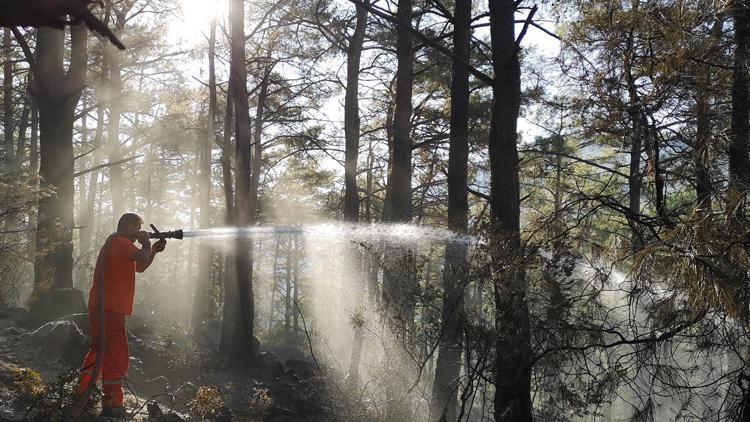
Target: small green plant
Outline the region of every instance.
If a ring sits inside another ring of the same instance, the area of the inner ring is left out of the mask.
[[[218,388],[214,386],[201,386],[198,390],[195,397],[188,403],[189,410],[191,416],[202,421],[217,416],[225,405]]]
[[[42,380],[40,373],[30,368],[15,368],[13,371],[13,378],[21,398],[24,400],[33,400],[42,397],[48,389]]]

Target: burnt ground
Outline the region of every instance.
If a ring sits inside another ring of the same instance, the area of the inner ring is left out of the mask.
[[[341,387],[329,387],[331,376],[296,349],[286,348],[263,351],[248,368],[241,370],[231,367],[225,358],[216,352],[218,339],[215,334],[196,342],[178,327],[157,329],[137,318],[129,318],[128,325],[131,361],[126,386],[126,406],[130,412],[125,420],[142,421],[215,420],[252,421],[309,421],[352,420],[336,416],[343,401]],[[89,346],[87,314],[77,314],[66,316],[38,327],[29,326],[29,312],[20,308],[0,308],[0,421],[41,420],[67,420],[64,411],[72,402],[77,370]],[[108,420],[97,416],[98,409],[94,408],[81,420]],[[29,368],[39,374],[41,382],[34,380],[32,371],[23,372],[18,368]],[[216,327],[209,327],[208,333],[217,333]]]

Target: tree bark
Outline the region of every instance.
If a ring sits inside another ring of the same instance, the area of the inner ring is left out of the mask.
[[[223,187],[226,208],[225,213],[225,222],[228,227],[234,224],[234,193],[232,177],[232,166],[233,160],[231,144],[233,113],[233,103],[230,92],[226,95],[226,108],[223,131],[223,138],[221,156]],[[232,250],[225,252],[224,265],[223,314],[221,337],[219,351],[225,355],[229,355],[231,347],[231,338],[234,322],[236,292],[235,259]]]
[[[396,52],[397,60],[395,106],[393,122],[393,141],[390,172],[387,183],[383,214],[383,221],[394,223],[408,223],[411,219],[412,144],[411,137],[412,96],[414,72],[412,36],[409,30],[412,25],[412,0],[398,0],[398,24],[396,30]],[[413,319],[416,278],[414,273],[413,254],[401,247],[391,248],[384,260],[384,282],[383,297],[386,314],[394,326],[397,336],[405,338],[407,329]]]
[[[73,250],[72,240],[73,220],[74,182],[73,130],[74,112],[84,86],[86,69],[86,29],[81,24],[71,28],[71,44],[70,63],[67,75],[63,67],[65,44],[64,31],[41,27],[38,31],[36,63],[38,67],[36,97],[39,109],[40,129],[40,174],[43,184],[55,190],[55,194],[41,199],[38,210],[34,288],[38,291],[43,290],[48,286],[59,288],[72,288]]]
[[[494,401],[495,417],[497,421],[523,422],[532,420],[532,411],[530,391],[530,330],[525,278],[520,237],[520,206],[519,165],[517,146],[517,122],[520,104],[520,66],[514,28],[514,0],[489,0],[489,6],[494,74],[492,115],[489,144],[491,171],[491,193],[490,198],[492,227],[493,231],[490,245],[495,269],[494,292],[497,336],[496,343],[495,374],[496,391]]]
[[[641,192],[643,175],[641,169],[641,160],[642,140],[648,136],[647,129],[643,123],[643,114],[638,93],[635,84],[635,78],[632,72],[633,62],[633,36],[631,32],[627,39],[627,44],[623,59],[624,65],[624,75],[626,80],[628,95],[627,112],[630,118],[633,128],[630,141],[629,175],[628,179],[629,211],[632,217],[640,216],[641,211]],[[639,223],[632,218],[628,218],[628,223],[631,228],[631,241],[633,250],[639,249],[643,243],[642,230]]]
[[[208,83],[209,93],[209,103],[205,136],[201,140],[199,145],[200,157],[199,201],[200,211],[200,228],[205,229],[210,227],[211,172],[212,148],[215,139],[215,124],[217,105],[217,94],[215,68],[215,54],[217,19],[211,20],[208,45],[209,79]],[[204,323],[208,316],[209,304],[209,290],[211,274],[211,263],[214,249],[207,245],[200,245],[199,254],[199,267],[194,296],[192,316],[193,333],[199,335],[204,333]]]
[[[102,47],[109,74],[108,88],[109,102],[109,111],[107,131],[108,157],[110,164],[122,160],[119,138],[122,109],[122,72],[120,60],[121,56],[121,51],[111,44],[107,44]],[[123,169],[121,165],[114,165],[109,168],[110,190],[112,201],[113,218],[116,222],[124,212],[125,206],[123,180]],[[113,10],[116,17],[115,33],[120,34],[124,31],[126,10],[118,10]],[[110,2],[107,6],[112,7]]]
[[[359,200],[357,184],[357,165],[359,149],[360,128],[359,107],[359,78],[361,57],[367,22],[367,8],[359,6],[356,10],[356,25],[352,36],[349,41],[347,53],[347,81],[345,97],[344,129],[345,133],[345,181],[344,220],[356,222],[359,218]]]
[[[468,281],[467,244],[458,240],[447,244],[444,258],[443,289],[442,327],[432,394],[432,419],[455,422],[463,339],[464,305],[464,290]],[[466,234],[468,229],[468,140],[469,72],[468,67],[457,60],[452,61],[451,96],[450,138],[448,171],[448,228],[458,234]],[[468,64],[469,58],[471,31],[471,18],[472,0],[457,0],[455,4],[454,23],[453,53]]]
[[[5,155],[4,159],[8,169],[13,169],[15,159],[13,137],[14,128],[13,109],[13,68],[11,36],[11,29],[6,27],[3,36],[3,58],[4,60],[3,67],[3,151]]]
[[[77,277],[76,284],[82,286],[86,284],[86,279],[90,277],[93,271],[91,268],[91,254],[94,252],[89,250],[92,245],[94,231],[95,213],[94,215],[99,179],[99,170],[94,170],[90,176],[87,191],[87,196],[84,204],[82,204],[83,211],[79,225],[81,226],[80,233],[79,253],[80,269]],[[97,121],[93,141],[92,148],[95,148],[92,166],[96,166],[100,164],[103,154],[102,141],[104,129],[104,108],[101,104],[102,99],[99,95],[100,104],[97,108]],[[108,72],[106,60],[103,59],[100,80],[102,84],[106,81]]]
[[[231,56],[229,88],[234,102],[236,125],[237,152],[235,177],[236,189],[236,227],[250,226],[254,221],[256,205],[251,194],[251,138],[247,86],[247,74],[245,63],[244,0],[230,0],[230,10]],[[236,242],[236,266],[238,305],[232,337],[230,359],[233,364],[245,364],[256,354],[255,346],[253,341],[254,325],[254,302],[252,282],[252,242],[238,235]]]

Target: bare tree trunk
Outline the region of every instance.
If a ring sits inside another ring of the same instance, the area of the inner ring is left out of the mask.
[[[696,139],[692,154],[696,177],[696,189],[697,205],[701,212],[708,214],[712,208],[712,192],[710,170],[709,171],[710,156],[711,118],[707,91],[710,85],[710,74],[711,70],[709,66],[705,65],[702,74],[699,78],[700,81],[697,87],[696,100]]]
[[[235,176],[236,182],[236,227],[250,226],[254,221],[256,204],[251,193],[251,141],[249,112],[247,93],[247,74],[245,66],[244,0],[230,0],[231,50],[230,79],[230,91],[234,102],[236,121],[237,161]],[[253,340],[254,326],[254,302],[252,282],[252,242],[238,235],[236,243],[236,260],[238,305],[232,338],[230,358],[234,364],[242,364],[253,358],[256,352]]]
[[[641,192],[643,175],[641,169],[641,159],[642,141],[648,134],[642,118],[642,112],[638,94],[635,84],[635,79],[632,73],[633,49],[633,35],[629,34],[627,41],[627,46],[624,55],[624,72],[627,84],[628,100],[627,112],[634,127],[631,136],[631,143],[628,184],[629,206],[629,212],[633,218],[641,214]],[[642,230],[639,223],[630,217],[628,221],[632,232],[632,247],[635,251],[642,246],[643,242]]]
[[[467,245],[462,241],[448,243],[444,256],[443,286],[444,293],[442,314],[443,320],[432,394],[433,399],[432,410],[433,420],[443,419],[447,422],[455,422],[463,339],[464,307],[464,290],[468,282]],[[467,66],[454,59],[452,64],[450,138],[448,170],[448,228],[458,234],[466,234],[468,229],[468,198],[467,194],[468,176],[468,120],[469,98],[469,71]],[[471,31],[471,0],[457,0],[455,5],[454,20],[454,38],[453,53],[468,64],[469,58]]]
[[[277,268],[280,246],[280,240],[279,236],[276,236],[276,243],[273,262],[273,273],[272,271],[273,285],[269,309],[269,317],[267,329],[267,332],[270,333],[273,327],[273,321],[274,311],[276,292],[278,288],[278,268]]]
[[[217,19],[215,17],[211,22],[210,27],[208,49],[209,73],[209,103],[206,130],[206,134],[199,146],[200,156],[199,202],[200,206],[200,228],[205,229],[210,227],[211,170],[212,149],[215,138],[215,123],[217,104],[217,94],[215,68],[215,54]],[[211,263],[214,249],[207,245],[201,245],[199,251],[199,266],[193,305],[192,318],[192,325],[194,334],[202,334],[204,330],[204,323],[208,315],[209,290],[211,273]]]
[[[292,267],[294,284],[293,285],[293,300],[297,307],[299,303],[299,254],[300,250],[299,239],[297,235],[294,234],[292,256]],[[295,334],[299,333],[299,312],[295,310],[293,313],[293,331]]]
[[[291,264],[292,247],[291,242],[287,238],[285,262],[285,306],[284,325],[287,336],[289,336],[291,329],[291,320],[293,311],[291,302],[292,296],[291,269],[292,263]]]
[[[235,259],[232,251],[228,249],[225,253],[224,262],[224,286],[222,327],[219,351],[225,355],[229,355],[231,348],[231,336],[234,325],[236,289]],[[222,149],[221,156],[223,187],[226,207],[225,221],[228,227],[234,223],[234,194],[232,176],[232,165],[233,161],[231,143],[233,115],[233,100],[228,92],[226,99],[226,109],[224,121]]]
[[[344,124],[345,136],[345,183],[344,218],[348,221],[359,221],[359,199],[357,185],[357,165],[359,149],[360,128],[359,107],[359,76],[362,50],[366,29],[368,12],[366,7],[357,7],[356,12],[356,25],[348,46],[347,57],[347,82],[345,98],[345,120]]]
[[[520,234],[520,203],[519,166],[517,146],[517,121],[520,104],[520,67],[514,29],[514,18],[515,6],[513,0],[490,0],[489,5],[494,74],[492,119],[490,131],[489,150],[491,169],[491,207],[493,228],[491,248],[495,269],[494,292],[497,336],[496,343],[495,374],[496,389],[494,403],[496,421],[521,422],[532,420],[530,355],[531,355],[529,318]]]
[[[38,105],[35,99],[32,99],[31,104],[31,128],[29,152],[30,166],[30,174],[37,174],[39,169],[39,155],[38,151],[39,147],[39,112]]]
[[[65,44],[64,31],[40,27],[38,31],[36,64],[38,69],[35,94],[39,110],[41,136],[40,143],[40,175],[45,185],[54,189],[56,193],[41,200],[38,208],[34,287],[37,292],[44,291],[48,285],[60,289],[72,287],[73,249],[72,245],[74,186],[73,126],[75,109],[85,84],[86,66],[86,29],[82,24],[71,28],[71,47],[69,68],[67,74],[64,68]]]
[[[98,189],[99,169],[91,173],[89,180],[89,185],[87,191],[87,197],[84,204],[82,204],[83,211],[79,225],[82,226],[80,233],[79,255],[80,269],[77,277],[76,284],[80,286],[85,285],[88,278],[93,276],[93,270],[91,267],[91,255],[93,251],[89,250],[91,248],[94,234],[95,208],[97,193]],[[97,108],[97,119],[92,148],[95,148],[92,166],[96,166],[101,162],[103,154],[102,141],[104,129],[104,107],[100,104]],[[106,79],[107,71],[106,61],[102,62],[102,71],[100,80],[103,84]],[[99,100],[101,103],[101,95]]]
[[[412,26],[412,9],[413,5],[411,0],[398,0],[398,18],[396,48],[397,61],[395,107],[393,125],[393,142],[390,173],[388,178],[384,203],[383,220],[387,222],[409,222],[411,218],[412,143],[411,136],[412,95],[414,72],[412,36],[409,30]],[[407,329],[413,318],[416,278],[413,272],[413,254],[402,248],[391,248],[384,258],[384,280],[383,297],[386,313],[398,336],[405,339]]]
[[[13,169],[15,159],[13,137],[14,126],[13,117],[13,68],[11,36],[11,29],[6,27],[3,34],[3,114],[3,151],[5,155],[4,159],[7,164],[8,169]]]
[[[103,52],[109,73],[108,90],[110,106],[109,110],[107,136],[108,146],[108,158],[111,163],[118,161],[122,158],[119,138],[122,109],[122,85],[121,52],[113,45],[106,43],[103,47]],[[121,165],[113,165],[109,167],[110,185],[110,190],[112,198],[113,218],[116,222],[125,210],[123,169]],[[115,31],[117,35],[122,34],[125,26],[126,16],[131,6],[124,2],[113,8],[112,0],[108,0],[107,5],[107,13],[111,12],[116,16]]]

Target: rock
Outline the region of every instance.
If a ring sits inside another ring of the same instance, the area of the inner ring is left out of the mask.
[[[26,309],[18,307],[0,307],[0,320],[7,320],[16,325],[17,325],[27,319],[28,313]]]
[[[27,318],[22,325],[30,329],[34,329],[45,323],[70,314],[87,313],[87,307],[83,295],[80,290],[73,288],[53,288],[42,294],[37,300],[33,302]]]
[[[18,327],[11,326],[11,327],[6,328],[3,332],[3,337],[5,337],[18,336],[26,333],[26,331]]]
[[[306,379],[311,377],[315,374],[316,368],[314,362],[303,360],[290,359],[284,363],[284,372],[288,374],[292,374],[296,375],[300,379]]]
[[[257,355],[253,361],[253,365],[250,369],[251,373],[262,379],[275,379],[283,373],[283,364],[277,359],[273,353],[269,352],[264,352]]]
[[[164,413],[156,402],[148,402],[147,405],[148,417],[147,421],[152,422],[185,422],[185,420],[176,413],[169,411],[166,413]]]
[[[0,383],[1,383],[7,386],[12,386],[15,384],[14,377],[14,370],[18,368],[10,363],[0,361]]]
[[[196,395],[198,391],[198,387],[196,387],[192,382],[186,382],[178,388],[174,393],[177,397],[181,399],[185,402],[192,400]]]
[[[90,324],[89,317],[88,313],[77,313],[64,316],[56,319],[55,321],[69,321],[75,323],[76,325],[86,336],[90,336]]]
[[[79,365],[83,358],[89,346],[89,342],[76,324],[70,321],[52,321],[41,326],[24,338],[21,342],[28,347],[43,350],[46,355],[62,357],[68,363],[75,365]]]
[[[290,360],[301,360],[299,361],[306,359],[303,353],[297,349],[292,347],[279,347],[271,350],[277,358],[283,362]]]
[[[154,378],[145,380],[144,389],[146,391],[152,391],[156,394],[169,392],[170,388],[169,382],[167,378],[163,376],[159,376]]]

